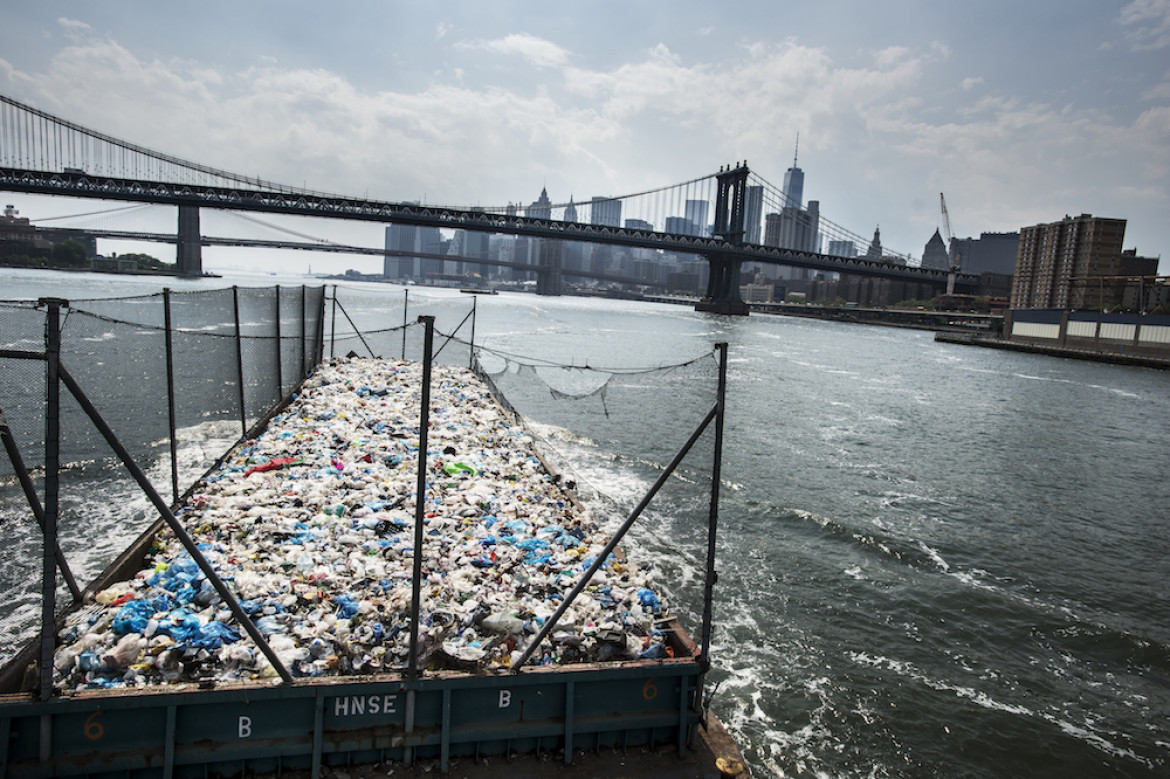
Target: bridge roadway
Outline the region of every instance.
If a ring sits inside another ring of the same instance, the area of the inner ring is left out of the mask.
[[[212,208],[468,230],[551,239],[579,241],[702,255],[710,262],[757,262],[823,271],[874,276],[946,286],[948,271],[905,266],[860,257],[846,258],[735,241],[719,236],[695,236],[538,218],[465,209],[370,200],[299,191],[234,188],[194,184],[166,183],[91,175],[80,171],[48,172],[0,167],[0,190],[108,200],[152,203],[201,208]],[[972,289],[978,284],[978,276],[958,274],[956,289]]]

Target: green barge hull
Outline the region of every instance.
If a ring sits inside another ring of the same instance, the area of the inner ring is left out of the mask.
[[[43,777],[202,777],[306,769],[319,776],[321,767],[390,761],[407,765],[419,760],[437,760],[444,772],[452,758],[477,758],[518,753],[562,752],[565,763],[571,762],[574,751],[672,744],[683,757],[702,715],[696,697],[700,674],[693,643],[676,628],[672,643],[684,658],[539,669],[508,675],[439,674],[416,680],[389,677],[339,678],[279,685],[222,686],[205,690],[193,685],[147,690],[88,691],[40,703],[24,695],[0,696],[0,779],[39,779]]]

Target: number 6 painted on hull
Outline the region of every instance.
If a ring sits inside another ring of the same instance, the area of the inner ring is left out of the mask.
[[[83,728],[83,732],[86,738],[92,741],[100,740],[104,734],[104,728],[102,724],[94,720],[103,713],[99,710],[92,713],[86,720]]]

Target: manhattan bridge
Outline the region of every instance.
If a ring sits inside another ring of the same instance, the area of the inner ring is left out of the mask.
[[[818,272],[915,282],[937,293],[949,285],[958,291],[974,291],[979,277],[950,270],[909,266],[903,258],[888,256],[841,256],[775,245],[794,242],[778,239],[785,220],[805,212],[782,191],[737,162],[698,179],[622,196],[559,204],[546,201],[529,207],[452,207],[385,201],[319,192],[225,171],[165,154],[86,128],[0,94],[0,191],[172,206],[178,211],[176,232],[152,233],[86,228],[88,236],[174,243],[180,273],[202,274],[202,247],[213,245],[277,247],[419,259],[436,263],[453,260],[468,266],[510,268],[535,277],[537,293],[559,295],[565,276],[624,282],[606,269],[566,261],[565,246],[624,247],[646,257],[693,257],[709,264],[707,291],[696,308],[722,313],[747,313],[740,294],[742,266],[778,265]],[[532,239],[538,250],[509,260],[463,254],[429,254],[416,248],[346,246],[320,239],[279,241],[205,236],[200,231],[200,211],[214,208],[243,216],[260,213],[349,220]],[[804,246],[867,246],[868,240],[819,216]]]

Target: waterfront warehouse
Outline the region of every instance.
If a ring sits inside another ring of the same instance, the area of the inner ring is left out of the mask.
[[[408,666],[413,556],[421,553],[420,666],[487,673],[506,671],[608,541],[604,532],[542,464],[530,438],[469,369],[433,366],[422,550],[413,549],[422,366],[416,363],[358,358],[330,360],[305,383],[300,394],[256,439],[242,442],[196,488],[177,516],[292,675],[310,677],[398,672]],[[237,625],[225,604],[169,531],[162,531],[138,575],[107,587],[62,624],[54,664],[60,690],[140,686],[186,682],[234,682],[274,677],[274,668]],[[664,608],[646,575],[624,560],[612,556],[529,661],[552,665],[667,656],[671,650],[656,626]]]

